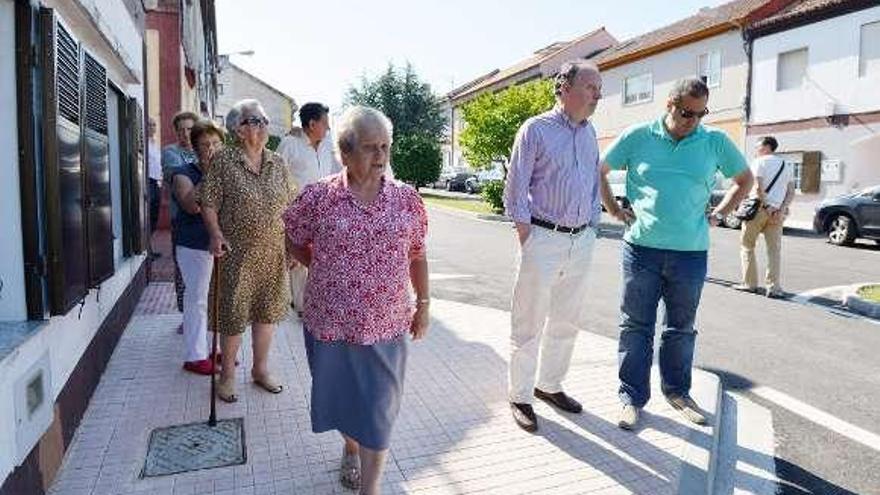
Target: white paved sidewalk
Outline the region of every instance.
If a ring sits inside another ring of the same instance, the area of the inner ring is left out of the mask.
[[[405,396],[385,474],[385,493],[448,494],[471,493],[526,494],[678,494],[684,456],[709,449],[713,430],[685,424],[664,402],[655,382],[654,398],[643,416],[644,426],[634,434],[616,428],[616,342],[585,332],[579,339],[566,390],[585,405],[582,415],[560,414],[542,403],[537,405],[541,430],[535,435],[518,430],[510,416],[505,394],[509,313],[437,299],[432,306],[434,320],[428,340],[411,345]],[[233,405],[219,403],[219,417],[245,417],[248,464],[194,472],[160,478],[139,479],[151,429],[207,419],[210,380],[180,370],[182,337],[174,332],[181,319],[178,313],[137,311],[119,343],[50,491],[56,495],[166,494],[170,495],[221,494],[320,494],[349,493],[336,482],[342,443],[335,433],[313,434],[310,429],[308,406],[310,382],[299,325],[289,321],[280,326],[271,355],[274,368],[287,387],[279,396],[266,393],[248,383],[251,355],[247,341],[238,371],[240,401]],[[168,284],[150,285],[141,306],[167,299]]]

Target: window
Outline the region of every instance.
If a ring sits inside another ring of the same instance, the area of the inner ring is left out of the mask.
[[[624,80],[624,105],[636,104],[646,102],[651,100],[653,96],[653,82],[651,73],[647,73],[629,77]]]
[[[868,75],[880,75],[880,21],[861,25],[860,34],[859,73],[859,77],[864,77]]]
[[[776,154],[785,161],[785,163],[793,167],[793,179],[795,190],[799,193],[810,194],[819,192],[822,180],[821,167],[821,161],[822,153],[818,151],[805,151],[801,152],[779,153]]]
[[[711,88],[720,86],[721,72],[721,54],[718,50],[699,55],[697,63],[697,76]]]
[[[217,87],[217,94],[220,95],[224,95],[224,85],[222,84],[218,84]]]
[[[777,74],[777,91],[781,91],[800,88],[805,80],[808,60],[808,52],[807,48],[802,48],[796,50],[780,53],[778,57]]]

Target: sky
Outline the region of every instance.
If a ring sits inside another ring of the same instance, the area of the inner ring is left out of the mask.
[[[620,41],[655,29],[692,14],[702,7],[721,5],[725,0],[620,0],[616,1],[574,0],[310,0],[216,0],[219,50],[221,54],[253,50],[253,56],[231,55],[231,61],[294,98],[299,105],[311,101],[319,101],[338,109],[348,88],[359,83],[363,76],[374,77],[385,70],[390,61],[399,67],[409,61],[422,80],[428,82],[438,95],[496,68],[503,68],[556,41],[572,39],[603,26]]]

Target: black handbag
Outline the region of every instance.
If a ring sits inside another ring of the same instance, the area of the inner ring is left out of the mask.
[[[748,198],[741,202],[734,214],[734,216],[742,220],[747,221],[754,219],[762,205],[760,199],[756,198]],[[775,184],[785,167],[785,162],[783,162],[770,184],[769,184],[765,190],[765,194],[769,192]]]

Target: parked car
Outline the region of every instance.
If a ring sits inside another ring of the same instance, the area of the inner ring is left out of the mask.
[[[475,174],[467,172],[458,172],[446,182],[446,189],[449,191],[459,191],[466,192],[466,183],[468,179],[475,178]]]
[[[436,182],[432,183],[430,187],[437,188],[446,189],[449,181],[458,173],[454,170],[444,169],[439,176]]]
[[[725,218],[721,225],[721,226],[733,229],[740,229],[743,221],[734,215],[737,208],[733,208],[729,214]],[[716,189],[711,192],[710,201],[710,210],[719,204],[725,196],[728,190],[724,189]]]
[[[488,170],[483,170],[479,172],[473,177],[466,180],[465,185],[465,191],[469,193],[474,194],[481,192],[484,185],[490,181],[503,180],[504,174],[502,170],[498,168],[494,169]]]
[[[814,228],[817,233],[827,235],[829,242],[836,245],[850,245],[858,238],[872,239],[880,243],[880,186],[874,186],[858,192],[827,199],[818,206],[815,212],[813,223]]]
[[[478,182],[482,185],[489,181],[498,180],[503,180],[504,176],[503,170],[499,168],[495,168],[490,170],[483,170],[477,173],[476,177]]]
[[[464,185],[465,191],[470,194],[475,194],[479,193],[482,189],[482,184],[479,180],[477,176],[472,176],[467,178]]]

